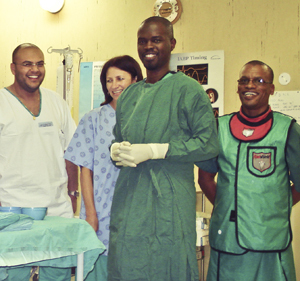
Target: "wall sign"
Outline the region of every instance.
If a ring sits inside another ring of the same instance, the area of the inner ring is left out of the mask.
[[[215,117],[220,116],[224,114],[224,50],[218,51],[197,52],[189,53],[179,53],[171,55],[170,67],[172,71],[182,71],[182,72],[198,81],[203,87],[207,94],[211,102],[214,111]]]

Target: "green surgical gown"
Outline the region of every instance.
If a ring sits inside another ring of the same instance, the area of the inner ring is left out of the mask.
[[[195,80],[180,72],[175,74],[171,74],[154,84],[148,84],[143,81],[133,84],[125,90],[118,100],[116,113],[117,121],[114,132],[116,142],[128,141],[133,144],[138,143],[169,143],[169,149],[165,159],[155,160],[149,160],[139,164],[136,168],[123,167],[117,180],[111,212],[110,237],[110,252],[108,258],[108,280],[145,281],[171,281],[199,280],[196,256],[195,206],[196,200],[193,168],[195,162],[209,159],[215,157],[218,153],[216,124],[210,102],[201,85]]]

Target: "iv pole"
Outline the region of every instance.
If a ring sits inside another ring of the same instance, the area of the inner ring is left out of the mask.
[[[79,65],[80,67],[80,62],[83,56],[82,57],[83,52],[79,47],[78,50],[74,50],[70,49],[70,46],[67,47],[63,49],[54,49],[50,46],[47,51],[49,53],[59,53],[63,55],[64,57],[63,63],[64,67],[63,87],[63,97],[66,101],[67,97],[67,94],[70,90],[71,76],[73,65],[73,54],[76,53],[78,54],[80,58]]]

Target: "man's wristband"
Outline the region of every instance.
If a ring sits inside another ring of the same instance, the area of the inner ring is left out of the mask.
[[[79,197],[79,193],[78,190],[74,191],[72,191],[68,190],[68,195],[71,196],[75,196],[77,199]]]

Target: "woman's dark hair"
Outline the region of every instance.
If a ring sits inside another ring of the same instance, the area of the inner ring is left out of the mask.
[[[112,100],[112,98],[108,92],[108,90],[106,86],[106,76],[107,72],[110,67],[115,67],[127,72],[131,75],[132,79],[137,78],[137,82],[143,79],[142,72],[140,67],[136,60],[131,57],[132,56],[125,55],[121,56],[115,57],[107,61],[104,65],[101,72],[100,76],[100,80],[105,97],[105,100],[101,105],[109,104]]]

